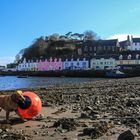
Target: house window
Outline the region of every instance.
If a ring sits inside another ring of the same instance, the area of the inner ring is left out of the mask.
[[[86,62],[83,62],[82,64],[83,68],[86,68]]]
[[[115,47],[113,45],[112,47],[112,51],[114,52],[115,51]]]
[[[137,54],[136,57],[136,59],[139,59],[139,54]]]
[[[73,66],[73,63],[71,63],[71,66]]]
[[[104,62],[100,62],[101,66],[103,63]]]
[[[90,52],[92,52],[92,47],[90,47]]]
[[[77,64],[78,67],[80,65],[78,61]]]
[[[121,56],[120,54],[119,59],[122,60],[123,58],[122,54]]]
[[[131,55],[128,55],[128,59],[131,59]]]
[[[87,46],[85,46],[84,49],[85,52],[89,51],[88,50]]]
[[[69,66],[68,65],[68,63],[65,63],[65,67]]]

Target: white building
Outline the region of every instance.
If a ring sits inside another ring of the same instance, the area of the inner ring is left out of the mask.
[[[128,40],[122,41],[120,43],[122,50],[128,51],[126,50],[136,51],[140,50],[140,38],[133,38],[133,36],[130,37],[128,34],[127,39]]]
[[[100,70],[109,69],[107,70],[115,69],[117,65],[116,66],[116,62],[114,58],[110,58],[106,59],[104,58],[100,58],[98,59],[94,58],[90,60],[90,68],[96,70]]]
[[[81,70],[79,69],[84,70],[85,70],[89,68],[89,61],[84,58],[82,59],[75,59],[77,60],[72,59],[70,60],[66,59],[63,63],[63,69],[76,70]]]
[[[129,54],[127,55],[120,55],[118,60],[116,60],[117,65],[121,66],[126,65],[140,65],[140,55],[139,54],[133,55]]]
[[[4,71],[5,70],[5,66],[0,66],[0,71]]]
[[[140,50],[140,38],[132,38],[131,43],[131,48],[128,49],[132,50]]]
[[[37,67],[38,62],[36,61],[37,62],[33,62],[33,60],[29,61],[31,60],[27,61],[26,61],[25,57],[24,60],[20,63],[18,64],[17,69],[19,71],[37,71],[38,70]]]

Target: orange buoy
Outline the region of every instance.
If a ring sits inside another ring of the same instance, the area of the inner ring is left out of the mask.
[[[22,117],[26,119],[30,119],[34,117],[39,114],[42,108],[42,103],[40,99],[35,93],[31,92],[24,92],[21,94],[25,97],[25,101],[24,103],[20,103],[18,108],[18,112]]]

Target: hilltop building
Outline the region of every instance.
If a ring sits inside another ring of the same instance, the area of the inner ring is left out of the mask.
[[[128,40],[122,41],[121,40],[120,45],[122,49],[122,51],[140,51],[140,38],[133,38],[133,36],[130,37],[128,34],[127,39]]]
[[[89,56],[92,58],[93,56],[107,54],[118,54],[120,49],[120,45],[118,41],[118,39],[112,39],[108,40],[92,40],[94,41],[90,40],[87,40],[83,42],[83,47],[81,49],[82,54],[86,54],[84,55]],[[79,51],[80,53],[80,50]]]

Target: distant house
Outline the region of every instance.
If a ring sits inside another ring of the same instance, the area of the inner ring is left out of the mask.
[[[133,38],[133,36],[130,37],[128,34],[127,39],[128,40],[122,41],[121,40],[120,45],[122,49],[122,51],[129,51],[127,50],[132,51],[140,51],[140,38]]]
[[[117,66],[115,58],[109,57],[110,56],[106,57],[97,57],[97,56],[93,58],[90,60],[90,68],[96,70],[102,70],[109,69],[107,70],[116,69],[116,65]]]
[[[133,54],[124,55],[120,54],[118,59],[116,60],[117,64],[117,65],[121,66],[128,65],[140,65],[140,54],[132,55]]]
[[[63,69],[72,70],[85,70],[89,68],[89,61],[84,58],[82,59],[66,59],[63,63]]]
[[[118,39],[112,39],[108,40],[97,40],[91,41],[93,40],[88,40],[84,42],[83,43],[82,53],[88,55],[93,56],[107,54],[116,54],[118,53],[120,49],[120,45]]]
[[[0,66],[0,71],[4,71],[6,67],[4,66]]]
[[[37,71],[38,70],[37,67],[37,63],[39,62],[35,61],[35,63],[33,60],[29,60],[27,61],[25,57],[24,60],[18,64],[17,69],[19,71]]]
[[[57,58],[52,59],[51,57],[50,59],[46,60],[48,59],[42,60],[40,60],[37,66],[39,71],[44,71],[57,70],[62,70],[63,63],[62,62],[61,58],[57,59]]]

